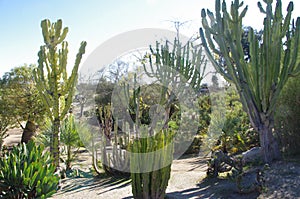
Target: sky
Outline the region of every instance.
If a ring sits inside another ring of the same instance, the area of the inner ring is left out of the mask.
[[[24,1],[20,0],[0,0],[0,76],[14,67],[21,66],[24,64],[36,64],[38,58],[37,54],[41,45],[43,45],[43,41],[40,24],[41,20],[48,18],[52,23],[59,19],[63,19],[63,26],[69,27],[69,32],[66,40],[69,44],[69,68],[74,63],[75,57],[80,45],[81,41],[87,41],[86,53],[83,58],[82,63],[95,48],[114,36],[129,31],[142,28],[161,28],[175,31],[174,25],[174,21],[187,22],[181,27],[180,32],[189,37],[198,33],[199,28],[201,25],[201,8],[208,8],[213,11],[214,9],[214,0],[87,0],[83,1],[67,0],[28,0]],[[257,0],[245,0],[244,3],[250,7],[248,11],[243,25],[250,25],[257,29],[261,29],[263,15],[259,13],[257,6]],[[300,13],[300,0],[294,0],[295,8],[293,17],[295,18],[297,13]],[[285,11],[289,0],[282,0]],[[229,6],[230,1],[226,0]]]

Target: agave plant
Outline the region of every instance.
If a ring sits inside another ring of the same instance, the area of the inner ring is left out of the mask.
[[[59,179],[58,175],[54,175],[55,167],[52,163],[52,159],[49,152],[45,151],[43,146],[36,146],[34,142],[31,141],[27,144],[23,143],[23,144],[14,147],[11,152],[6,152],[3,158],[0,159],[0,198],[7,198],[14,199],[27,198],[29,199],[34,198],[48,198],[56,192]]]

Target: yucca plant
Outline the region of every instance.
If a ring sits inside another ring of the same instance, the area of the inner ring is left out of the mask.
[[[76,148],[78,152],[78,150],[82,144],[82,143],[79,137],[78,130],[78,126],[75,121],[74,115],[73,114],[69,114],[65,120],[63,122],[61,128],[61,142],[63,145],[63,151],[66,155],[66,157],[64,161],[66,165],[66,170],[70,170],[71,168],[71,164],[74,160],[76,157]],[[74,149],[75,151],[75,152],[73,151]]]
[[[45,151],[43,146],[36,146],[34,142],[32,140],[27,144],[23,143],[23,144],[14,147],[11,152],[6,152],[3,158],[0,159],[0,198],[18,199],[23,198],[48,198],[56,192],[59,179],[58,175],[54,175],[55,167],[52,163],[52,159],[49,152]]]
[[[63,121],[61,127],[60,132],[61,130],[60,137],[61,153],[65,156],[60,157],[60,161],[61,160],[65,163],[66,169],[66,170],[70,170],[71,168],[71,163],[75,160],[76,156],[76,152],[83,144],[79,136],[79,131],[82,130],[82,125],[77,122],[75,122],[75,119],[73,114],[69,114]],[[50,147],[51,143],[51,138],[53,131],[52,124],[50,120],[47,120],[42,128],[42,132],[36,136],[35,141],[40,144],[46,147]]]

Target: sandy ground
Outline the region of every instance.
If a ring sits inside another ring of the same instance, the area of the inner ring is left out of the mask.
[[[67,199],[82,198],[109,198],[113,199],[120,198],[132,198],[130,180],[119,179],[110,177],[102,178],[100,177],[94,178],[92,176],[84,178],[77,178],[67,179],[62,182],[62,189],[52,198],[55,199],[62,198]],[[197,182],[206,176],[206,165],[203,159],[198,157],[194,157],[185,159],[173,160],[171,176],[167,190],[167,194],[168,198],[199,198],[199,189],[197,186]]]
[[[4,139],[4,144],[2,145],[9,146],[15,145],[21,142],[22,134],[23,130],[19,128],[15,128],[17,129],[12,129],[7,132],[8,135],[9,136]]]
[[[63,199],[88,198],[92,199],[97,198],[109,198],[113,199],[122,198],[132,198],[130,180],[119,179],[111,177],[94,177],[89,173],[84,177],[62,179],[61,185],[61,189],[51,198],[56,199],[60,198]],[[197,182],[206,176],[206,160],[199,157],[193,157],[173,161],[171,176],[167,190],[168,198],[199,198],[199,188],[197,188]],[[74,168],[80,169],[86,171],[91,167],[91,155],[87,152],[82,152],[79,157]],[[9,135],[5,140],[4,144],[8,146],[14,145],[20,142],[22,133],[22,129],[14,129],[9,131]]]
[[[174,199],[200,198],[221,199],[253,199],[257,198],[262,199],[284,198],[293,199],[300,199],[300,157],[281,161],[273,163],[270,170],[266,171],[264,192],[261,194],[257,193],[245,194],[237,194],[235,182],[223,179],[206,179],[206,159],[199,157],[189,157],[173,161],[172,167],[171,176],[167,190],[167,198]],[[127,199],[132,198],[130,180],[104,176],[93,176],[89,170],[91,167],[91,156],[87,151],[83,150],[73,168],[77,168],[83,171],[81,176],[63,179],[61,182],[61,188],[51,199],[94,199],[98,198],[109,199]],[[9,130],[9,135],[5,140],[4,144],[10,146],[19,143],[21,139],[22,129]]]

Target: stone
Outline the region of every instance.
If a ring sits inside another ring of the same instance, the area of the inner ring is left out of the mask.
[[[254,147],[247,151],[242,153],[242,161],[243,165],[247,163],[251,163],[262,160],[261,147]]]

